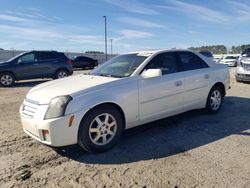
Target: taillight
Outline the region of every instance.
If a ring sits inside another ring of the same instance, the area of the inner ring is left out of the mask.
[[[72,61],[70,59],[66,62],[71,65],[72,65]]]

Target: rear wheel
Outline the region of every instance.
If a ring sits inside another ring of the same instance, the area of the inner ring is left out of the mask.
[[[63,78],[69,76],[69,75],[68,71],[64,70],[61,70],[57,71],[55,75],[55,79],[58,79]]]
[[[1,73],[0,76],[0,82],[1,86],[6,87],[12,86],[15,82],[15,77],[10,73]]]
[[[224,98],[222,91],[222,89],[220,87],[216,86],[214,86],[211,90],[209,94],[207,99],[206,108],[209,113],[214,113],[218,112],[221,107],[223,100],[223,96]]]
[[[102,152],[111,148],[116,144],[123,130],[123,122],[122,117],[120,113],[117,109],[110,105],[104,105],[94,109],[88,113],[81,123],[78,135],[78,144],[84,149],[89,152],[95,153],[100,152]]]

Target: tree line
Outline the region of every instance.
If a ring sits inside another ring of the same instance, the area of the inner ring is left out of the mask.
[[[227,49],[225,45],[217,45],[207,46],[195,47],[191,47],[187,49],[198,51],[207,50],[213,53],[214,54],[225,54],[229,53],[238,54],[242,53],[245,49],[250,48],[250,44],[243,44],[245,45],[233,46],[232,46],[230,50]]]

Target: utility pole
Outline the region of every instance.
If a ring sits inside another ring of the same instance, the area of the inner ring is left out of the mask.
[[[112,45],[113,39],[110,39],[111,44],[110,42],[111,46],[111,54],[113,54],[113,46]]]
[[[106,62],[108,58],[107,57],[107,20],[106,22],[107,18],[106,16],[103,16],[105,23],[105,52]]]

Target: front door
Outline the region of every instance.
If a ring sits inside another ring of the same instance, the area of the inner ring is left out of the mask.
[[[144,71],[148,69],[161,69],[162,73],[162,76],[151,78],[139,78],[139,108],[140,120],[145,122],[154,120],[178,113],[182,108],[184,100],[184,80],[182,77],[181,67],[176,54],[171,52],[163,53],[156,56],[149,62]]]
[[[19,57],[17,61],[16,74],[18,79],[28,79],[35,78],[38,72],[37,71],[37,63],[36,54],[33,52],[29,53],[27,53]]]

